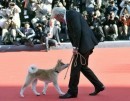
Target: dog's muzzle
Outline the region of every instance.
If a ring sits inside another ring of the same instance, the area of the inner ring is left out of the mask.
[[[55,69],[55,71],[53,72],[59,73],[59,71]]]

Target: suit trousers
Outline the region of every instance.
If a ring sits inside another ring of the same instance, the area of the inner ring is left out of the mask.
[[[80,70],[86,78],[93,84],[96,89],[97,89],[103,86],[103,85],[99,80],[94,73],[88,66],[89,55],[94,51],[92,50],[91,50],[86,53],[84,54],[80,54],[85,58],[81,58],[79,54],[78,55],[78,56],[75,55],[71,66],[71,70],[69,83],[68,87],[69,85],[68,93],[69,93],[73,95],[77,95],[78,93],[78,87],[80,76]],[[85,65],[83,64],[84,62],[85,64]],[[82,60],[82,64],[81,62]],[[86,60],[86,64],[85,62]],[[78,64],[75,64],[76,63]]]

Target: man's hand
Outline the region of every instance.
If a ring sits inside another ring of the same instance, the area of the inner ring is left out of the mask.
[[[79,54],[78,53],[78,49],[74,48],[73,49],[73,55]]]
[[[26,35],[23,34],[22,37],[25,38],[26,38]]]

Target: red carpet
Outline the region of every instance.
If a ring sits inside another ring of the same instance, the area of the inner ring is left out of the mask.
[[[44,101],[65,101],[58,98],[58,94],[52,84],[50,84],[47,91],[47,95],[35,96],[32,92],[30,87],[28,87],[25,91],[25,97],[21,98],[19,94],[20,89],[23,84],[24,83],[28,68],[31,64],[35,64],[36,65],[40,68],[49,68],[53,67],[56,63],[58,59],[62,59],[64,63],[69,63],[72,54],[72,50],[70,49],[66,49],[68,50],[52,50],[48,52],[41,51],[39,52],[1,52],[0,55],[0,101]],[[88,94],[94,90],[94,89],[91,83],[81,74],[81,77],[79,87],[79,91],[78,98],[72,99],[67,99],[67,101],[130,101],[130,48],[96,48],[93,53],[90,57],[89,66],[95,73],[104,84],[106,86],[106,90],[105,90],[98,95],[93,97],[94,96],[89,96]],[[58,81],[61,88],[64,92],[66,92],[68,88],[69,75],[70,69],[69,70],[69,71],[65,80],[64,79],[64,75],[65,77],[66,70],[62,71],[59,75],[59,81]],[[43,82],[39,81],[37,85],[37,89],[40,93],[41,92],[43,87]]]

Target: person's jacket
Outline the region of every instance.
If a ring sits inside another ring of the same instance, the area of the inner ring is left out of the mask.
[[[93,49],[96,44],[97,46],[98,42],[92,31],[89,27],[86,21],[82,16],[81,14],[73,10],[68,10],[66,13],[66,18],[67,24],[68,34],[73,47],[74,47],[78,48],[80,53],[85,53]]]

